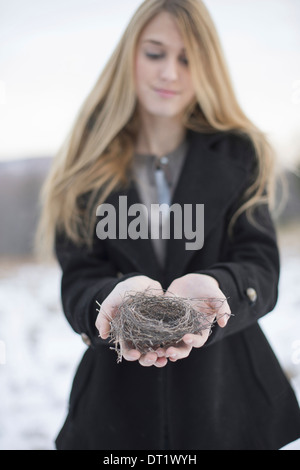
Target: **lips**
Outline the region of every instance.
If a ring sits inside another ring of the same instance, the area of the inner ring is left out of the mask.
[[[176,91],[165,89],[164,89],[157,88],[153,90],[161,96],[164,97],[173,97],[179,94],[177,91]]]

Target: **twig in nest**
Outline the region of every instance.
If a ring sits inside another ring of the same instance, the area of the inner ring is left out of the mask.
[[[122,361],[122,349],[123,345],[131,349],[135,349],[142,353],[152,352],[161,347],[166,348],[170,346],[176,346],[182,339],[184,335],[189,333],[201,335],[204,330],[211,329],[213,325],[220,317],[217,313],[222,304],[226,299],[212,298],[190,299],[177,297],[170,297],[158,295],[152,295],[146,292],[127,293],[123,300],[110,324],[110,334],[111,340],[115,345],[114,349],[118,354],[118,362]]]

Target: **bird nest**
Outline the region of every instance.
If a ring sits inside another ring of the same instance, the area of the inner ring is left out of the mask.
[[[110,342],[114,343],[114,349],[118,355],[117,363],[122,361],[122,350],[124,346],[130,349],[135,349],[144,354],[148,352],[152,352],[160,348],[167,348],[171,346],[175,346],[182,341],[183,336],[190,333],[195,334],[202,335],[203,331],[208,330],[210,335],[213,324],[220,318],[218,311],[226,299],[214,298],[205,298],[189,299],[176,296],[153,295],[147,290],[143,292],[127,292],[123,299],[110,323]]]

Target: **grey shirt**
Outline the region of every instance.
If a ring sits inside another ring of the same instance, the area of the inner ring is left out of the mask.
[[[187,154],[188,146],[187,140],[184,140],[177,149],[159,159],[153,155],[144,155],[136,153],[133,160],[133,178],[136,184],[139,195],[144,207],[144,217],[148,217],[149,231],[155,252],[162,268],[164,266],[166,253],[166,244],[167,240],[162,238],[162,234],[163,226],[169,224],[169,209],[176,186]]]

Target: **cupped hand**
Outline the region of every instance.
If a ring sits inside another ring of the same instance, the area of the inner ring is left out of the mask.
[[[143,292],[146,290],[153,290],[153,295],[164,295],[164,292],[160,283],[146,276],[141,275],[133,277],[118,283],[112,291],[106,298],[101,305],[95,324],[101,338],[106,340],[110,334],[110,323],[116,314],[119,307],[128,291]],[[128,348],[125,343],[121,343],[121,349],[123,358],[128,361],[138,361],[143,366],[148,367],[154,365],[157,367],[162,367],[166,365],[168,361],[165,355],[160,355],[155,352],[150,352],[142,355],[138,350]]]
[[[193,273],[176,279],[171,283],[165,294],[160,283],[146,276],[137,276],[118,283],[102,304],[96,322],[96,326],[102,339],[108,339],[110,332],[110,322],[114,317],[120,304],[121,304],[125,295],[129,291],[142,292],[148,289],[153,289],[154,295],[163,295],[171,297],[177,296],[189,299],[201,300],[203,306],[208,310],[207,317],[212,326],[215,320],[221,328],[225,327],[231,314],[231,311],[225,296],[219,287],[218,283],[213,277],[205,275]],[[159,367],[163,367],[168,363],[168,359],[173,362],[188,357],[192,349],[202,347],[206,342],[210,334],[210,327],[199,334],[186,334],[177,346],[172,346],[166,349],[160,348],[154,352],[142,354],[136,349],[129,349],[124,342],[121,345],[122,355],[125,360],[130,361],[138,361],[142,366],[147,367],[154,366]],[[215,299],[221,299],[221,302],[216,302]]]
[[[201,301],[201,307],[207,310],[207,318],[211,326],[216,320],[220,327],[224,328],[227,325],[231,312],[229,305],[224,294],[220,289],[217,280],[211,276],[194,273],[175,279],[172,283],[164,295],[172,297],[176,296],[191,299],[195,299],[195,303],[194,307],[197,311],[197,300]],[[193,348],[200,348],[205,344],[209,337],[211,328],[208,328],[199,334],[187,334],[183,336],[182,340],[176,347],[172,346],[164,350],[155,351],[159,355],[163,355],[168,358],[173,362],[188,357]],[[219,302],[214,299],[221,299]]]

